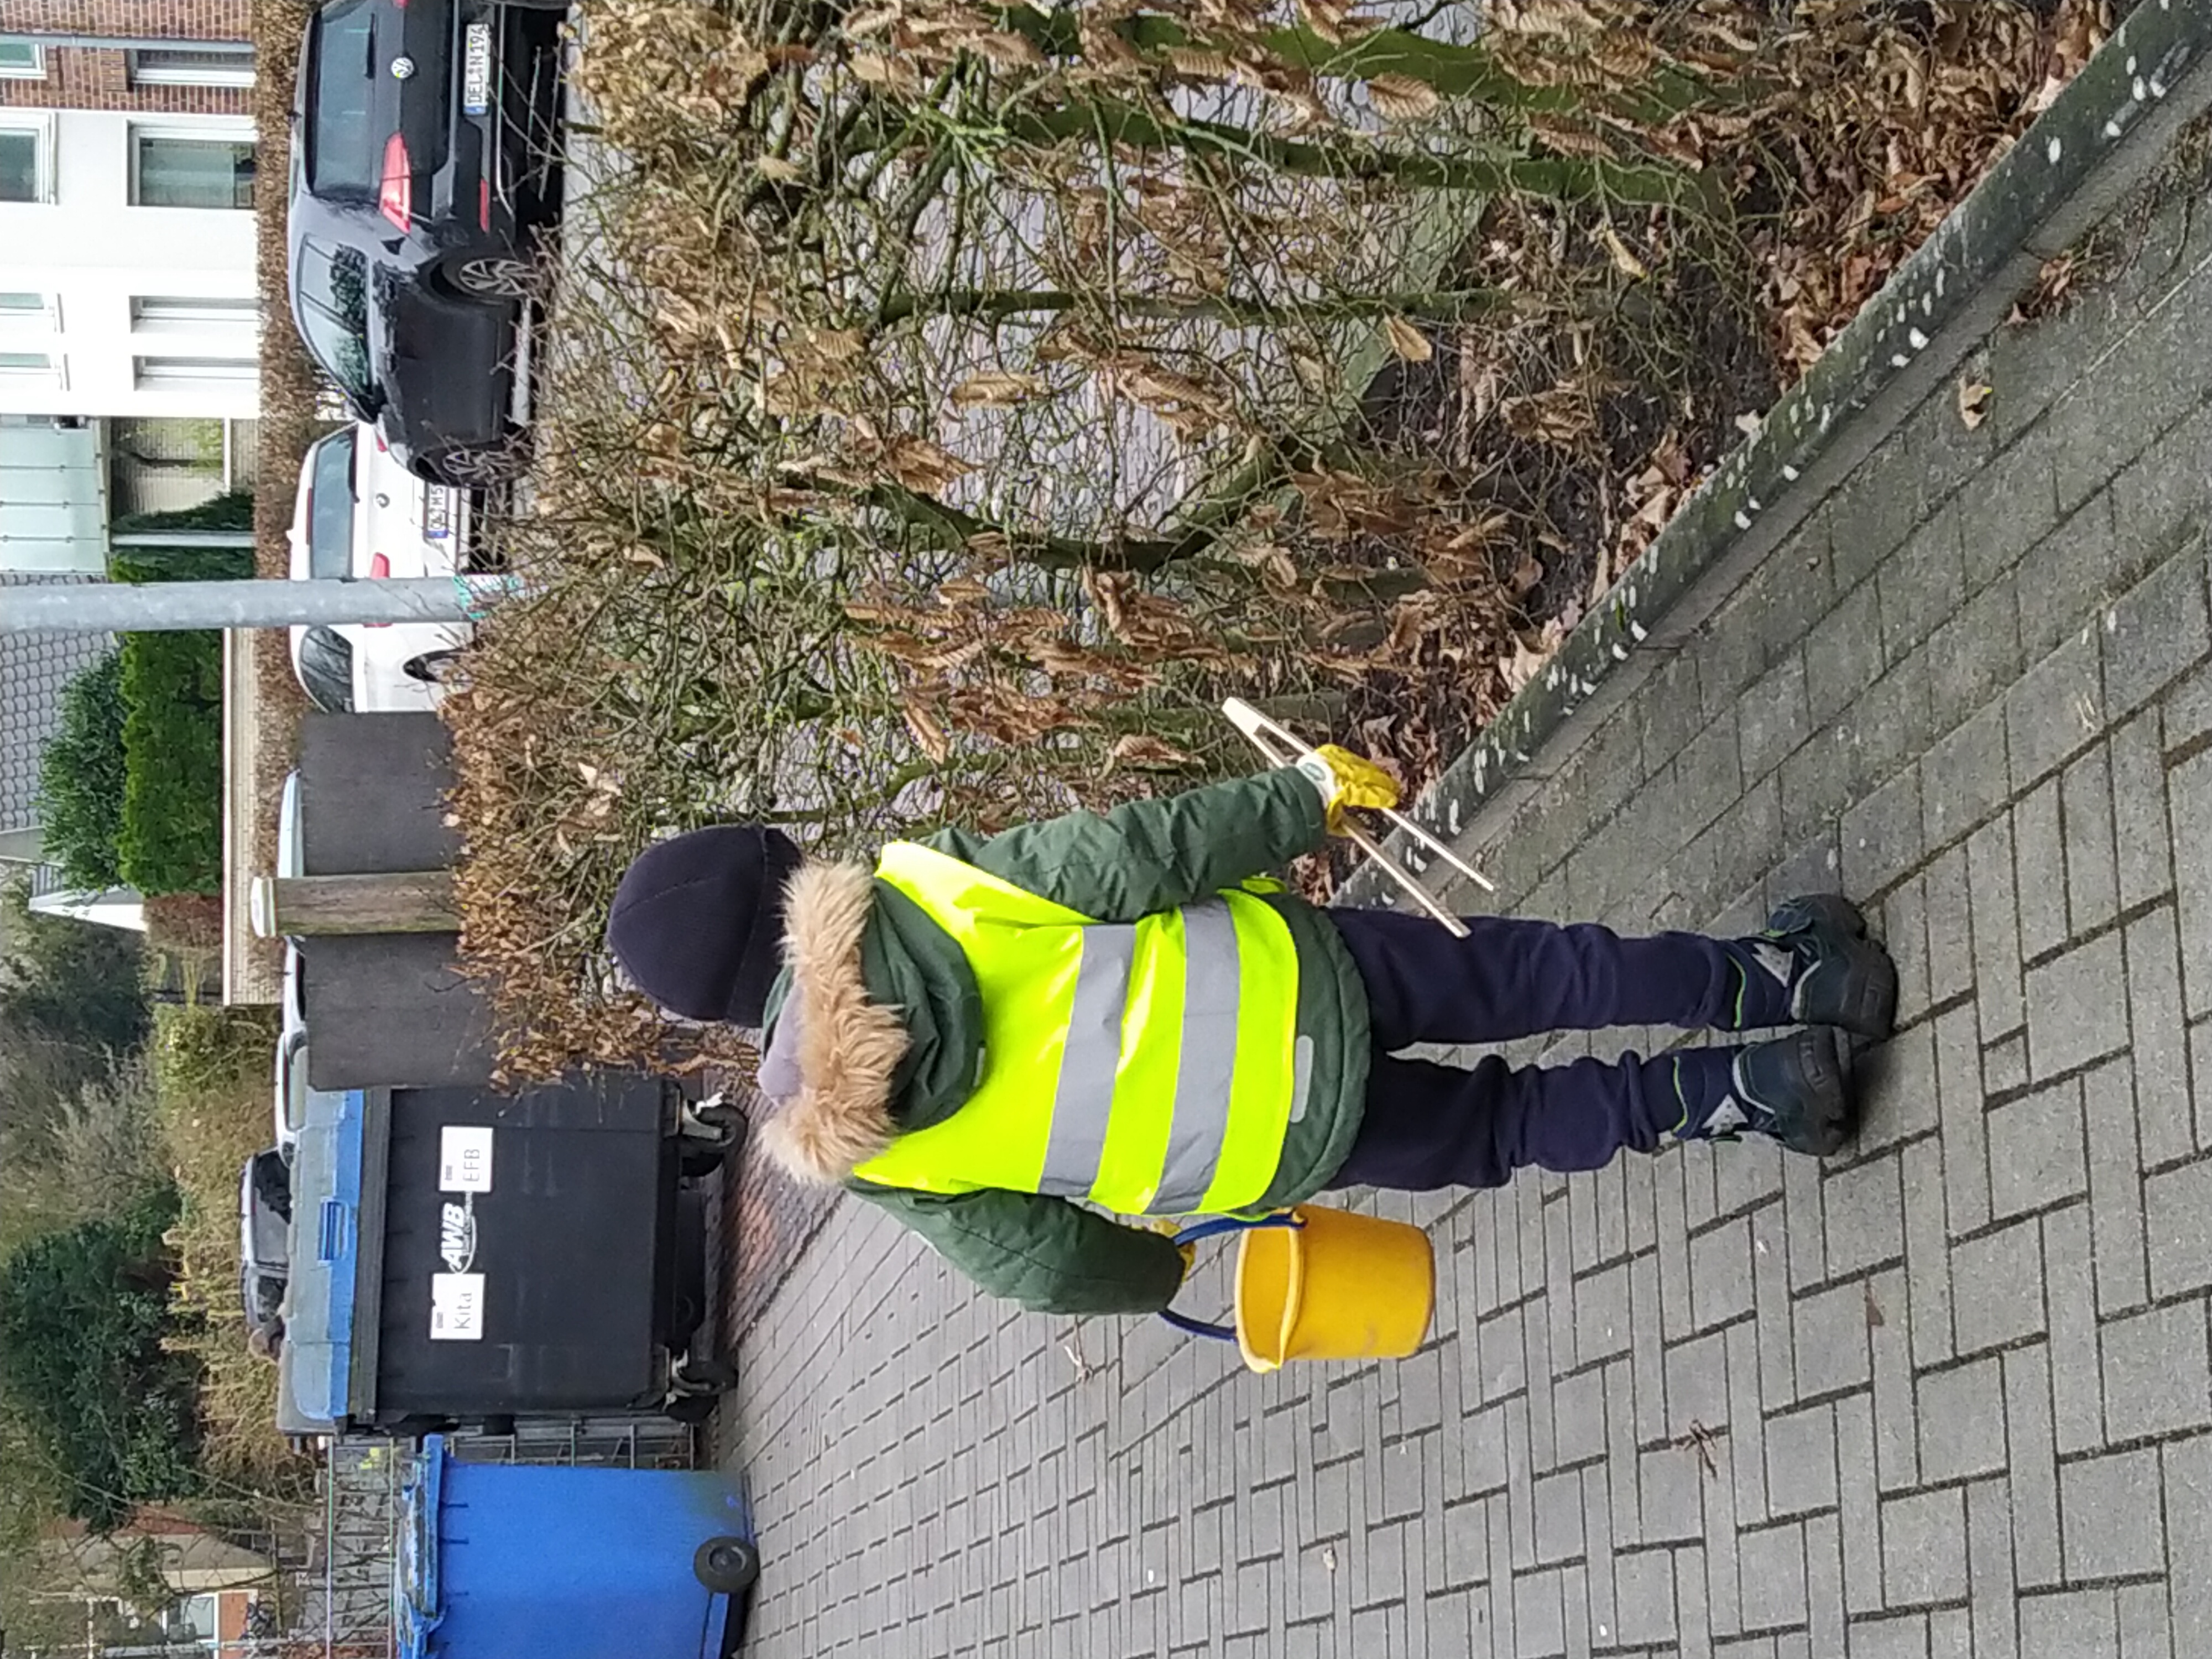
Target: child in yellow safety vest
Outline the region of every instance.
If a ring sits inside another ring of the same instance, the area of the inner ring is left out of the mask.
[[[763,1031],[760,1090],[775,1109],[760,1133],[779,1163],[802,1181],[841,1183],[904,1219],[988,1291],[1054,1312],[1154,1312],[1175,1297],[1186,1261],[1158,1227],[1161,1217],[1267,1210],[1350,1185],[1413,1190],[1502,1185],[1520,1168],[1581,1170],[1678,1139],[1762,1135],[1813,1156],[1838,1151],[1856,1126],[1849,1036],[1886,1037],[1894,1016],[1895,970],[1849,902],[1828,894],[1783,903],[1759,938],[1622,937],[1604,927],[1473,917],[1465,939],[1416,915],[1313,908],[1265,875],[1321,847],[1348,807],[1395,804],[1388,775],[1334,747],[1275,772],[982,837],[957,830],[885,847],[874,865],[809,861],[775,828],[723,824],[654,844],[632,864],[611,908],[609,945],[635,986],[676,1015]],[[1415,1043],[1490,1044],[1553,1030],[1656,1024],[1735,1030],[1796,1024],[1804,1029],[1761,1043],[1516,1070],[1493,1055],[1467,1069],[1400,1055]]]

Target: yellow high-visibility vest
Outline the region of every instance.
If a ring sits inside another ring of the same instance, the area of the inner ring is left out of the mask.
[[[1276,1175],[1286,1129],[1308,1081],[1296,1032],[1298,972],[1295,946],[1282,916],[1252,893],[1236,890],[1127,925],[1100,922],[915,842],[885,847],[875,874],[914,901],[958,944],[978,983],[984,1014],[984,1051],[978,1085],[968,1101],[939,1123],[902,1135],[854,1173],[875,1184],[942,1194],[997,1188],[1086,1199],[1121,1214],[1230,1212],[1257,1203]]]

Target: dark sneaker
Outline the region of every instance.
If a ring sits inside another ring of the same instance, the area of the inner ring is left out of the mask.
[[[1838,895],[1823,894],[1793,898],[1776,908],[1761,938],[1731,942],[1729,950],[1741,975],[1732,1029],[1741,1030],[1790,1023],[1832,1026],[1877,1042],[1893,1031],[1897,991],[1896,969],[1883,947],[1866,937],[1866,924],[1857,908]]]
[[[1832,1026],[1814,1026],[1780,1039],[1749,1045],[1733,1052],[1729,1089],[1676,1133],[1680,1139],[1734,1139],[1746,1133],[1766,1136],[1795,1151],[1821,1158],[1839,1151],[1855,1133],[1856,1115],[1849,1046]]]

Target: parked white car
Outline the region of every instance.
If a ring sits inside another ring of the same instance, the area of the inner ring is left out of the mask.
[[[374,427],[356,424],[317,441],[302,461],[291,541],[291,578],[374,580],[452,576],[461,568],[471,527],[472,501],[467,492],[423,482],[392,456]],[[471,634],[465,623],[295,626],[290,631],[295,673],[313,702],[329,712],[406,712],[434,708],[443,697],[441,678]]]

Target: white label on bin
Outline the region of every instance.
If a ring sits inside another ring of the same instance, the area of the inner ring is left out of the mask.
[[[433,1273],[431,1279],[431,1340],[477,1341],[483,1339],[484,1274],[473,1273]]]
[[[441,1190],[447,1192],[489,1192],[492,1188],[494,1140],[494,1129],[489,1126],[452,1125],[441,1129]]]

